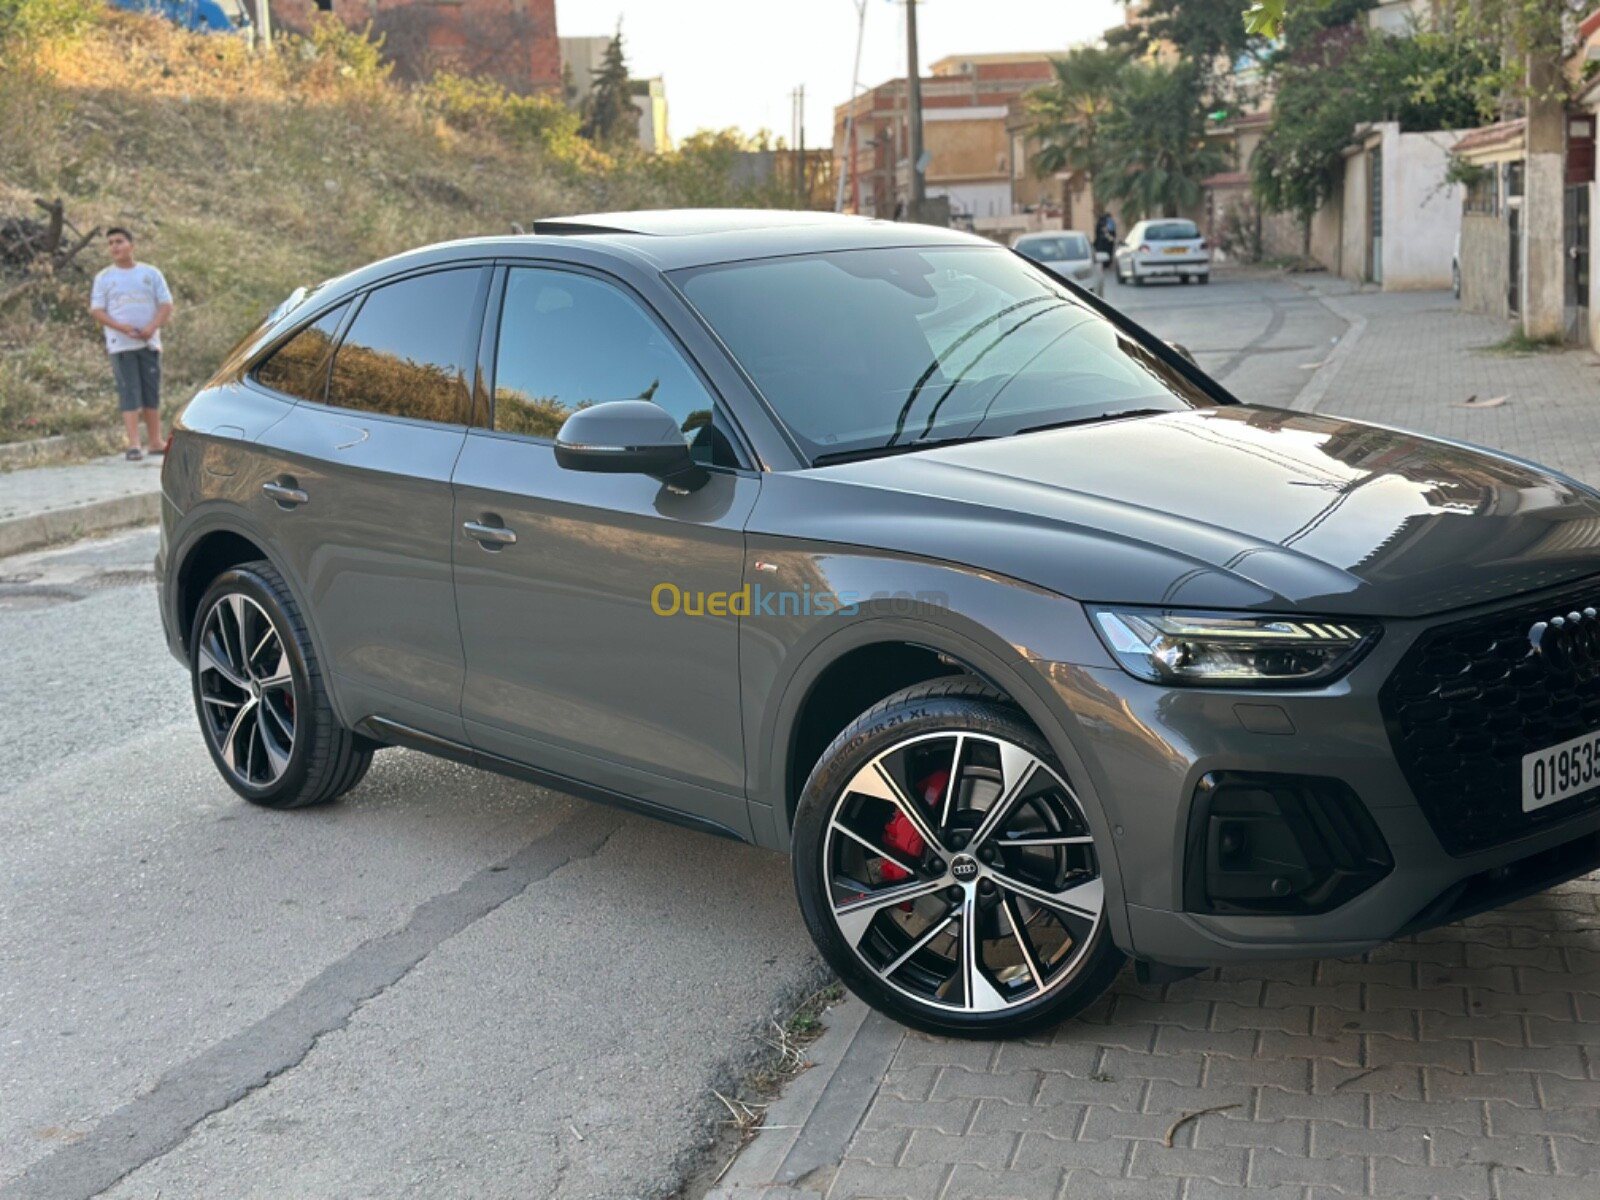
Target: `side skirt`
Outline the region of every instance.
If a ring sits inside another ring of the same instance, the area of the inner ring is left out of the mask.
[[[478,750],[473,747],[429,734],[379,716],[371,716],[358,723],[356,731],[383,744],[401,746],[599,803],[605,804],[701,832],[741,842],[746,841],[737,832],[719,823],[539,768]]]

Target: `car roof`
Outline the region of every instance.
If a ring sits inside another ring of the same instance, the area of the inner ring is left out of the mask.
[[[1083,238],[1089,237],[1085,232],[1074,229],[1053,230],[1029,232],[1018,236],[1017,242],[1057,238],[1071,236]]]
[[[588,214],[535,221],[533,239],[557,237],[626,251],[665,271],[751,259],[842,250],[912,246],[972,245],[993,246],[997,243],[963,232],[934,226],[812,211],[729,209],[691,209]]]
[[[961,231],[907,222],[895,222],[822,212],[748,209],[686,209],[586,214],[535,220],[533,233],[461,239],[423,246],[359,268],[318,285],[312,292],[330,304],[357,290],[406,271],[437,267],[468,258],[537,257],[558,250],[554,257],[581,257],[559,252],[561,246],[579,249],[624,257],[659,271],[781,256],[844,250],[897,247],[976,246],[998,248],[997,243]]]

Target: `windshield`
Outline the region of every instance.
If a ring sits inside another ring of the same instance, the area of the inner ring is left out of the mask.
[[[1034,428],[1137,410],[1176,410],[1213,404],[1202,390],[1022,258],[996,246],[854,250],[733,263],[675,272],[673,279],[739,362],[811,460],[850,452],[885,451],[931,440],[1007,435]]]
[[[1086,260],[1092,256],[1088,239],[1080,234],[1070,234],[1057,237],[1023,239],[1016,244],[1017,251],[1032,260],[1043,263],[1063,261]]]
[[[1145,230],[1144,239],[1150,241],[1169,241],[1198,239],[1201,235],[1196,225],[1192,221],[1180,220],[1151,223]]]

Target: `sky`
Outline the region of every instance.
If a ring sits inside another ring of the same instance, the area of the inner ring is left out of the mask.
[[[849,96],[858,22],[856,0],[589,0],[557,0],[557,23],[563,37],[612,34],[620,16],[630,70],[635,77],[664,76],[672,137],[677,140],[701,128],[739,127],[750,133],[763,127],[788,140],[791,131],[792,91],[802,84],[805,90],[807,146],[823,146],[832,140],[832,110]],[[1096,38],[1124,20],[1119,0],[921,0],[918,10],[920,56],[923,67],[949,54],[1036,50],[1057,51]],[[891,0],[865,0],[867,6],[860,81],[868,87],[905,73],[904,6]]]

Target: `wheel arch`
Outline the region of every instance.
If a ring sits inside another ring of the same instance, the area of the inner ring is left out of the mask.
[[[809,702],[828,695],[817,690],[831,670],[845,670],[866,660],[852,656],[892,645],[909,648],[947,664],[949,674],[968,673],[982,680],[1016,706],[1052,748],[1078,796],[1102,854],[1101,870],[1107,891],[1107,916],[1115,942],[1124,949],[1131,945],[1114,835],[1085,763],[1061,719],[1044,696],[1048,685],[1032,662],[1018,658],[1007,644],[988,645],[967,633],[927,620],[883,616],[857,622],[837,631],[811,649],[789,677],[769,719],[765,741],[773,756],[764,777],[765,790],[752,792],[752,800],[773,805],[776,849],[789,853],[795,806],[815,760],[801,763],[800,721]],[[840,722],[835,734],[874,703],[919,680],[886,680],[876,696]],[[816,747],[819,755],[833,734]]]
[[[1037,664],[1005,652],[1008,647],[986,645],[965,633],[932,622],[888,617],[860,622],[834,634],[812,650],[790,678],[779,703],[770,746],[782,761],[773,763],[770,777],[778,787],[770,794],[775,812],[776,849],[788,855],[796,804],[815,760],[803,764],[795,757],[800,745],[798,723],[809,701],[818,698],[818,685],[833,671],[864,661],[854,655],[888,646],[909,647],[947,663],[950,674],[963,673],[977,677],[1013,704],[1051,747],[1074,790],[1095,837],[1106,894],[1106,917],[1114,943],[1128,953],[1132,944],[1114,830],[1101,803],[1089,771],[1060,715],[1044,697],[1049,684],[1039,676]],[[842,720],[835,734],[873,704],[912,683],[887,680],[876,697]]]
[[[219,507],[209,512],[197,513],[173,542],[162,600],[170,620],[173,648],[187,664],[193,624],[199,602],[212,581],[223,572],[242,563],[264,560],[271,564],[283,580],[297,606],[319,660],[329,664],[313,607],[308,603],[299,579],[282,557],[272,548],[270,540],[233,512]],[[330,666],[325,682],[337,717],[346,724],[337,685]]]

